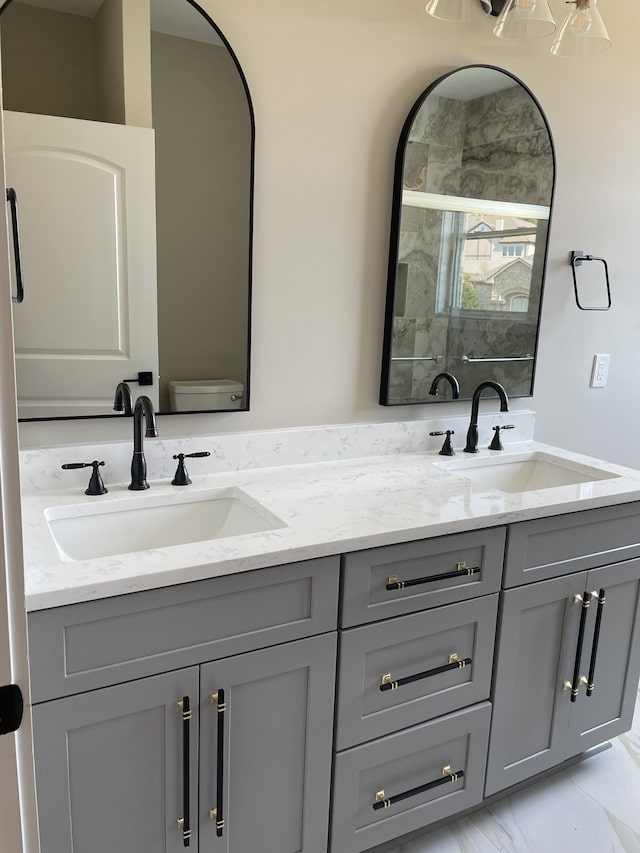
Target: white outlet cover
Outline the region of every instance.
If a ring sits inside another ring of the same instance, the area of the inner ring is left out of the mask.
[[[594,354],[590,386],[594,388],[605,387],[607,383],[610,357],[609,354]]]

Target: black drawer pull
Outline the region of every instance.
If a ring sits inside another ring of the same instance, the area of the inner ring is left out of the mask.
[[[471,658],[459,659],[457,654],[453,654],[449,656],[449,663],[428,670],[396,680],[392,679],[390,674],[386,674],[382,676],[379,690],[384,691],[394,690],[401,686],[434,676],[454,669],[463,668],[473,663]]]
[[[480,573],[480,567],[468,567],[465,562],[459,562],[455,571],[452,571],[429,576],[402,581],[395,576],[389,576],[387,580],[386,590],[391,591],[428,583],[460,577],[463,573],[470,576]]]
[[[600,589],[599,594],[593,593],[590,595],[598,601],[591,656],[586,693],[586,697],[591,697],[594,689],[594,679],[596,662],[597,658],[601,624],[606,597],[606,593],[605,589]]]
[[[183,699],[177,702],[177,709],[182,716],[183,726],[183,817],[177,820],[179,829],[182,833],[184,847],[189,847],[191,838],[190,817],[190,723],[191,719],[190,700],[188,696],[184,696]]]
[[[217,705],[217,752],[216,775],[216,804],[215,808],[210,810],[210,819],[216,820],[216,833],[217,837],[222,837],[224,829],[223,798],[224,772],[224,722],[226,707],[224,690],[221,689],[211,695],[211,704]]]
[[[388,798],[385,795],[384,790],[377,791],[375,801],[372,805],[373,809],[377,810],[390,807],[396,803],[408,798],[457,780],[463,778],[465,774],[463,770],[453,773],[448,765],[442,768],[442,777],[425,784]]]

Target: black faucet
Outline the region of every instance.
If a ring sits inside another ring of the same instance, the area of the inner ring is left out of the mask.
[[[132,490],[144,490],[150,487],[146,479],[146,462],[143,450],[142,420],[144,416],[146,426],[145,433],[146,438],[158,436],[156,425],[155,412],[151,401],[148,396],[142,395],[136,399],[133,413],[134,431],[134,446],[131,467],[131,482],[128,488]]]
[[[133,401],[131,389],[127,383],[123,381],[116,386],[114,399],[113,410],[117,412],[123,412],[127,416],[132,415],[133,409]]]
[[[452,388],[452,399],[459,399],[459,385],[458,381],[454,375],[448,372],[440,372],[433,380],[430,388],[429,395],[438,396],[438,388],[439,384],[442,380],[446,380]]]
[[[491,388],[497,393],[500,400],[500,411],[504,412],[508,411],[508,399],[507,394],[503,386],[499,383],[494,381],[488,380],[478,385],[473,394],[470,425],[469,424],[464,452],[471,453],[478,453],[478,415],[480,398],[484,390]]]

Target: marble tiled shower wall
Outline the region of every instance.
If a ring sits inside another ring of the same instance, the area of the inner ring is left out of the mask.
[[[467,102],[430,95],[417,116],[410,134],[405,157],[405,189],[459,196],[547,204],[552,194],[548,132],[541,114],[532,98],[521,86],[517,85]],[[404,207],[401,220],[399,250],[399,278],[404,279],[396,299],[394,314],[393,356],[400,357],[443,356],[443,362],[394,362],[390,377],[390,398],[393,403],[425,400],[432,377],[443,368],[453,370],[460,381],[463,396],[470,396],[477,383],[488,377],[482,364],[463,367],[459,359],[465,352],[482,356],[499,348],[502,358],[534,351],[538,309],[516,323],[460,315],[450,323],[448,313],[438,313],[437,282],[442,250],[442,212]],[[506,384],[512,394],[529,394],[531,361],[503,364],[496,378]],[[536,252],[530,305],[536,304],[542,277],[540,268],[543,252]],[[546,241],[546,223],[541,223],[538,244],[543,247]]]
[[[521,86],[516,86],[467,102],[465,138],[458,195],[475,198],[496,199],[539,205],[547,205],[551,196],[551,176],[548,169],[549,149],[549,136],[540,111],[531,97]]]

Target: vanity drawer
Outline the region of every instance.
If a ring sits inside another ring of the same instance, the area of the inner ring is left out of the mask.
[[[337,754],[334,769],[331,853],[356,853],[415,830],[477,804],[482,800],[491,706],[486,702],[427,723]],[[448,774],[443,775],[443,767],[459,776],[454,782]],[[380,806],[377,797],[388,798]]]
[[[28,622],[32,699],[35,703],[225,657],[336,629],[339,567],[339,557],[329,557],[121,596],[29,613]]]
[[[506,550],[504,587],[512,587],[553,578],[569,573],[586,570],[640,556],[640,503],[636,502],[604,508],[584,511],[514,524],[509,527]]]
[[[484,595],[498,591],[501,582],[505,536],[505,527],[498,527],[404,544],[394,545],[347,554],[343,557],[341,627],[349,627]]]
[[[498,593],[483,597],[344,631],[341,636],[337,710],[336,749],[341,750],[489,698],[491,682],[498,597]],[[388,674],[392,680],[386,684],[383,677]],[[421,676],[407,683],[402,680]],[[456,656],[459,664],[449,659]]]

